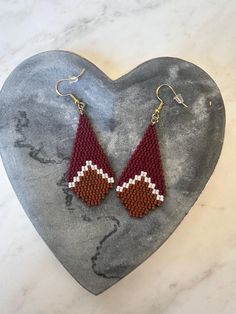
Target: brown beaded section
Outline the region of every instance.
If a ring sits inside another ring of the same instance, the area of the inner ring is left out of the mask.
[[[71,188],[73,192],[77,194],[86,204],[91,206],[98,205],[100,204],[103,199],[104,199],[110,188],[112,188],[113,184],[114,183],[109,183],[107,178],[103,178],[101,174],[98,174],[96,170],[94,170],[89,166],[87,171],[83,171],[83,176],[81,176],[79,182],[75,182],[75,187]]]
[[[141,177],[141,181],[137,180],[136,179],[135,184],[130,184],[127,188],[123,188],[122,192],[119,192],[118,195],[121,200],[125,206],[128,210],[129,215],[133,217],[142,217],[147,214],[154,208],[161,205],[162,201],[158,200],[157,199],[156,195],[152,193],[153,189],[148,187],[149,183],[145,181],[144,177]]]

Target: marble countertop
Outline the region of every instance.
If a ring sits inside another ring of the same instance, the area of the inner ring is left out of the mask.
[[[225,103],[227,119],[225,139],[222,153],[215,171],[197,202],[181,224],[163,246],[144,263],[114,286],[99,296],[92,295],[75,282],[46,246],[30,222],[19,203],[9,182],[2,163],[0,163],[0,306],[1,314],[22,313],[26,314],[53,313],[108,314],[112,313],[161,314],[232,314],[236,313],[236,203],[233,190],[236,174],[234,170],[236,162],[236,125],[236,77],[235,73],[236,45],[236,30],[235,26],[236,4],[234,0],[204,1],[170,0],[92,1],[29,1],[0,1],[0,86],[18,63],[38,52],[53,49],[63,49],[77,53],[93,62],[109,76],[114,79],[129,71],[139,64],[154,57],[165,56],[178,57],[197,64],[211,75],[221,90]]]

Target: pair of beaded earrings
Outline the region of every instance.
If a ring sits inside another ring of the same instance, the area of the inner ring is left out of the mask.
[[[116,189],[118,196],[128,210],[129,215],[133,217],[142,217],[147,214],[153,209],[163,203],[166,192],[165,180],[162,165],[158,139],[155,125],[159,122],[160,112],[164,104],[163,100],[159,96],[159,91],[161,87],[168,86],[175,95],[174,100],[178,103],[187,107],[181,95],[176,93],[172,87],[168,84],[161,84],[156,90],[156,96],[160,103],[152,115],[150,123],[142,139],[135,150],[118,181]],[[77,196],[90,206],[99,205],[105,197],[114,184],[114,173],[106,156],[87,117],[84,112],[85,104],[74,95],[70,93],[62,94],[59,90],[59,84],[64,81],[77,82],[86,70],[84,68],[79,75],[64,79],[58,81],[55,88],[58,95],[63,96],[70,96],[78,108],[80,115],[80,119],[74,143],[67,176],[68,186]]]

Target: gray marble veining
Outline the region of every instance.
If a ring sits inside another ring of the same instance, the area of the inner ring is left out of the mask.
[[[72,53],[61,51],[50,51],[36,55],[20,64],[7,79],[0,94],[0,145],[3,162],[12,185],[27,214],[39,233],[56,256],[77,281],[94,294],[99,294],[129,273],[155,251],[172,233],[188,212],[200,194],[213,171],[219,157],[224,137],[225,116],[223,100],[216,85],[207,73],[191,63],[175,58],[159,58],[148,61],[116,81],[111,80],[90,62]],[[163,206],[142,219],[131,219],[117,197],[114,188],[99,207],[88,208],[68,190],[65,177],[79,117],[75,107],[70,99],[61,98],[55,92],[54,87],[57,80],[79,73],[83,67],[87,71],[78,83],[69,86],[75,94],[87,104],[86,110],[98,135],[100,141],[118,177],[121,173],[129,158],[142,136],[157,102],[155,95],[155,88],[162,83],[170,83],[183,97],[189,108],[181,107],[173,101],[173,96],[168,89],[162,89],[161,94],[166,103],[161,115],[158,131],[167,187],[167,196]]]

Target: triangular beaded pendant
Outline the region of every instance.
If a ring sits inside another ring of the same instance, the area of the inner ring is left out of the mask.
[[[141,217],[147,214],[151,210],[157,206],[160,206],[164,200],[164,197],[166,193],[165,182],[163,171],[157,134],[155,125],[150,124],[143,137],[130,159],[118,182],[117,191],[119,197],[128,210],[130,216],[137,217]]]
[[[80,118],[72,153],[67,178],[69,188],[80,198],[89,205],[99,205],[113,185],[114,181],[114,176],[113,171],[105,154],[97,139],[96,135],[86,115],[82,114]]]

